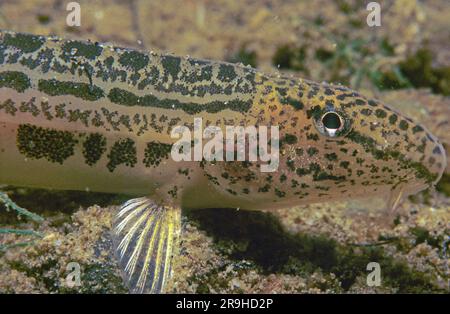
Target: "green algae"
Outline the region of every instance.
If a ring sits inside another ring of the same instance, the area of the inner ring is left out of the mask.
[[[320,271],[334,273],[341,284],[341,288],[346,292],[354,284],[358,276],[367,275],[366,267],[369,262],[379,262],[383,276],[383,286],[397,289],[399,293],[427,293],[446,292],[432,283],[432,279],[426,274],[410,268],[404,261],[398,260],[387,254],[381,246],[358,246],[341,244],[323,235],[292,234],[287,232],[273,214],[250,211],[237,211],[233,209],[214,209],[214,211],[208,210],[187,210],[186,214],[200,229],[205,230],[207,234],[213,237],[215,247],[223,254],[234,260],[245,260],[255,264],[254,268],[266,275],[272,273],[299,275],[310,275],[316,271]],[[189,279],[200,283],[197,292],[209,292],[208,286],[227,287],[228,279],[217,276],[217,269],[201,277],[193,277]]]
[[[366,39],[358,38],[350,40],[343,33],[332,40],[337,43],[335,49],[331,50],[321,47],[317,48],[314,52],[314,57],[325,65],[327,69],[326,81],[339,82],[346,85],[350,85],[355,88],[359,87],[364,78],[380,90],[398,89],[412,87],[418,88],[429,87],[433,92],[445,95],[450,95],[450,66],[433,67],[434,53],[424,45],[414,53],[408,55],[401,61],[391,65],[386,69],[381,69],[374,66],[380,60],[394,56],[394,48],[387,37],[383,38],[374,49]],[[299,71],[308,74],[309,70],[306,63],[310,54],[304,45],[285,44],[278,47],[273,56],[272,63],[279,68]]]
[[[44,262],[38,266],[34,267],[30,267],[23,261],[12,261],[8,263],[10,268],[20,272],[25,273],[29,277],[34,278],[38,282],[44,285],[49,291],[53,292],[57,292],[58,290],[57,288],[59,284],[59,278],[52,277],[46,276],[46,273],[50,271],[55,269],[58,265],[58,261],[54,259],[49,259]]]
[[[45,25],[49,23],[51,19],[50,16],[43,14],[38,14],[37,17],[38,22],[41,24]]]
[[[70,289],[66,288],[58,292],[63,293],[68,293],[72,292],[90,294],[94,293],[98,294],[113,293],[128,293],[128,288],[124,284],[122,278],[116,274],[114,268],[109,265],[105,267],[105,264],[99,263],[85,265],[82,269],[80,282],[82,283],[80,287],[76,289]]]
[[[37,214],[45,218],[50,218],[50,225],[54,227],[58,227],[63,225],[63,223],[71,221],[70,215],[77,211],[81,207],[86,208],[95,204],[104,207],[112,205],[120,205],[131,197],[127,195],[107,193],[80,191],[64,191],[30,188],[6,187],[3,191],[8,191],[14,202],[27,209],[32,209],[33,213]],[[19,225],[23,222],[17,220],[17,215],[13,212],[7,212],[4,207],[4,204],[0,203],[0,225]]]
[[[431,88],[433,92],[445,95],[450,95],[450,66],[433,67],[433,53],[428,48],[424,47],[419,49],[413,54],[408,55],[405,60],[402,61],[393,67],[393,69],[382,74],[376,84],[381,89],[398,89],[410,87],[420,88],[427,87]]]
[[[421,227],[415,227],[410,230],[410,232],[415,238],[415,245],[421,244],[422,243],[426,243],[431,246],[438,249],[441,249],[444,240],[443,236],[432,236],[429,231],[425,228]]]
[[[439,192],[443,193],[448,197],[450,197],[450,175],[446,173],[444,173],[442,177],[438,183],[437,184],[436,188]]]
[[[223,271],[227,268],[231,267],[233,271],[237,273],[237,277],[238,276],[247,270],[256,269],[260,268],[254,263],[250,261],[236,261],[229,264],[227,263],[204,274],[199,275],[195,274],[191,276],[186,279],[189,283],[197,283],[198,285],[195,293],[203,294],[212,293],[210,287],[217,291],[230,289],[229,284],[235,277],[235,274],[230,273],[226,276],[223,276]],[[232,287],[232,293],[245,293],[242,288],[236,287]]]
[[[289,69],[304,72],[302,73],[308,74],[309,72],[305,62],[306,60],[306,47],[301,46],[297,47],[291,44],[286,44],[278,47],[272,59],[272,64],[280,69]]]
[[[241,63],[245,65],[249,65],[254,68],[256,68],[258,64],[257,60],[258,62],[257,54],[254,50],[250,50],[244,45],[242,46],[241,46],[239,50],[232,55],[232,56],[228,58],[228,61],[232,63]]]
[[[41,285],[46,288],[49,293],[84,293],[88,294],[97,293],[127,293],[128,289],[124,286],[122,278],[116,274],[114,268],[110,265],[106,265],[101,263],[85,264],[80,264],[81,276],[80,281],[81,285],[72,288],[61,285],[61,278],[55,273],[51,274],[55,269],[59,269],[60,266],[58,261],[54,259],[50,259],[36,267],[29,267],[25,262],[14,261],[7,263],[10,268],[25,274],[29,277],[35,279],[37,285]],[[4,291],[7,293],[12,293],[15,291]]]
[[[426,48],[421,48],[416,53],[407,57],[407,59],[400,63],[400,69],[404,75],[414,87],[418,88],[423,87],[430,87],[435,93],[439,93],[447,96],[450,95],[450,67],[445,67],[435,68],[432,66],[433,58],[432,52]]]

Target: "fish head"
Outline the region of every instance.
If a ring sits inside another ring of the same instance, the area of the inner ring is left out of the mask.
[[[334,167],[347,166],[345,178],[355,186],[364,187],[358,189],[363,194],[372,192],[389,193],[390,207],[395,207],[400,199],[435,185],[444,174],[446,163],[446,156],[444,147],[435,136],[423,126],[386,104],[374,99],[369,99],[349,89],[340,87],[324,86],[322,100],[311,101],[306,111],[307,115],[311,120],[318,138],[323,144],[319,146],[324,148],[324,160],[336,155]],[[325,153],[330,150],[336,153]]]
[[[367,98],[355,91],[339,85],[322,84],[301,80],[296,96],[292,93],[288,95],[288,100],[281,101],[295,107],[286,115],[290,118],[280,131],[280,151],[289,171],[289,179],[303,184],[301,190],[295,192],[303,197],[301,201],[306,203],[380,195],[388,199],[388,207],[395,208],[401,199],[435,185],[442,176],[446,165],[446,157],[444,148],[437,138],[423,126],[379,100]]]

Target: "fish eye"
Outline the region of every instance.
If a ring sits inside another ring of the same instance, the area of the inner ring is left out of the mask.
[[[342,118],[335,112],[328,112],[322,116],[322,123],[327,131],[330,132],[335,132],[341,128],[342,124]]]
[[[318,121],[316,119],[316,126],[320,133],[330,137],[335,137],[339,136],[344,127],[345,123],[344,119],[340,114],[335,111],[328,111],[322,115]]]

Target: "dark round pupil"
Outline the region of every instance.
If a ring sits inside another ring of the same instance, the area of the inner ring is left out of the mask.
[[[322,122],[325,127],[329,129],[339,129],[341,126],[341,120],[338,114],[337,114],[333,112],[329,112],[322,117]]]

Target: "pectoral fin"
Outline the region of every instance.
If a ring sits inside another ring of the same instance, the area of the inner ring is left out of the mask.
[[[402,186],[398,186],[393,190],[391,192],[388,199],[387,200],[386,205],[387,209],[391,212],[394,212],[403,199],[404,195],[404,191]]]
[[[180,209],[157,205],[150,199],[144,197],[130,200],[122,205],[117,214],[114,224],[113,235],[116,252],[120,266],[123,271],[126,282],[133,293],[159,293],[163,292],[171,271],[171,263],[180,229]]]

